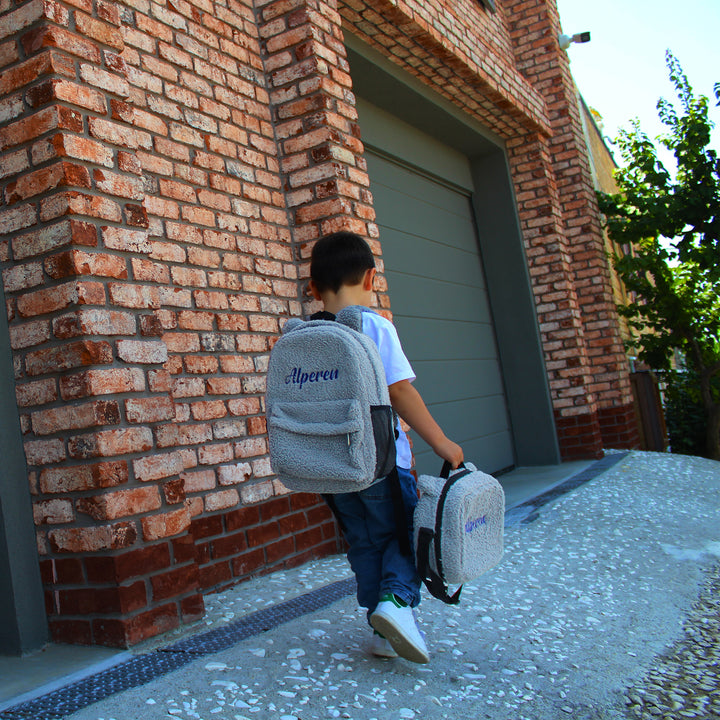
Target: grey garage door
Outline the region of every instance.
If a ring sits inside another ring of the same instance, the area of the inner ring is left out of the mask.
[[[406,352],[417,374],[416,385],[434,416],[449,436],[462,444],[467,459],[490,473],[513,465],[512,441],[490,310],[469,195],[462,189],[411,166],[376,152],[367,151],[367,159],[394,319]],[[435,455],[417,436],[413,437],[418,472],[437,474],[441,466]]]

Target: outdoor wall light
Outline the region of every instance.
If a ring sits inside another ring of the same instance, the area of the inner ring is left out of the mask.
[[[567,50],[572,43],[586,43],[590,41],[591,37],[590,32],[586,32],[578,33],[571,36],[563,34],[559,34],[558,39],[559,45],[562,50]]]

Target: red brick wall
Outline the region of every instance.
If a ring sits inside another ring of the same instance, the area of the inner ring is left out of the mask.
[[[508,33],[508,11],[505,6],[513,6],[513,2],[498,3],[498,13],[489,13],[475,0],[420,2],[413,0],[406,2],[351,0],[338,3],[338,11],[342,16],[345,29],[373,47],[405,71],[410,73],[465,112],[502,137],[509,138],[528,130],[549,130],[547,114],[544,99],[518,69],[513,56],[511,39]]]
[[[270,348],[284,316],[301,314],[306,263],[312,239],[343,226],[368,236],[383,265],[343,37],[349,30],[507,141],[562,447],[569,456],[598,454],[605,424],[623,437],[622,407],[629,401],[596,241],[597,220],[581,149],[566,60],[556,48],[557,17],[551,2],[506,2],[492,15],[473,2],[372,2],[174,0],[173,4],[88,0],[8,2],[0,6],[0,244],[16,383],[49,617],[58,641],[128,645],[201,615],[202,591],[338,549],[335,527],[326,507],[315,496],[289,495],[270,473],[263,411],[264,375]]]
[[[526,226],[525,237],[546,235],[539,252],[530,251],[530,268],[534,278],[542,277],[534,286],[543,331],[561,448],[565,457],[599,454],[602,447],[636,447],[635,422],[627,415],[629,424],[623,438],[605,428],[610,408],[633,408],[628,363],[624,350],[611,286],[610,273],[582,128],[579,105],[566,54],[558,48],[557,37],[561,30],[556,5],[540,0],[512,4],[510,12],[510,29],[519,68],[546,100],[551,133],[540,141],[547,158],[542,163],[552,176],[539,189],[531,173],[542,171],[523,165],[524,175],[516,177],[520,197],[529,199],[530,207],[519,215]],[[517,161],[523,163],[523,143],[518,139],[512,145],[518,150]],[[551,203],[538,202],[540,197],[552,193],[554,197]],[[559,250],[562,258],[559,262],[547,252]],[[548,311],[546,323],[542,319],[542,310]],[[548,219],[556,213],[558,223]]]
[[[3,73],[2,209],[4,278],[15,360],[17,387],[51,627],[56,639],[124,645],[196,617],[202,609],[201,590],[337,549],[334,525],[324,504],[300,497],[263,503],[284,492],[269,471],[262,402],[267,354],[280,317],[299,313],[297,274],[258,30],[252,6],[178,3],[169,6],[88,2],[72,4],[26,3],[11,7],[3,19],[14,33],[3,45]],[[235,513],[238,506],[256,513],[240,527]]]

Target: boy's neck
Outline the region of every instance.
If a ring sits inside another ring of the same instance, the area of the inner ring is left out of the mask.
[[[323,293],[321,298],[326,311],[336,315],[344,308],[353,305],[369,306],[370,297],[361,285],[347,286],[341,287],[337,293],[330,291]]]

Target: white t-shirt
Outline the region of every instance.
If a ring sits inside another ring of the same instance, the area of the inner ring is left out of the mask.
[[[371,338],[378,347],[384,368],[388,385],[404,380],[413,381],[416,377],[408,359],[405,355],[395,327],[389,320],[374,312],[363,312],[363,332]],[[399,436],[396,441],[397,455],[397,466],[410,470],[412,463],[412,455],[408,438],[398,423]]]

